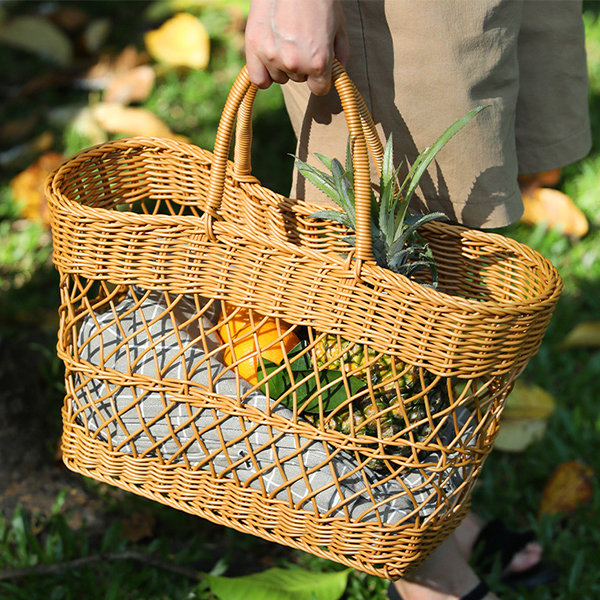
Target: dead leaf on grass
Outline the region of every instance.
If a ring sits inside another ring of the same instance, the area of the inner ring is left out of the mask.
[[[184,141],[188,139],[175,133],[157,116],[147,109],[135,107],[127,107],[117,103],[99,103],[91,108],[92,114],[100,126],[109,133],[130,136],[139,136],[162,137],[177,139]]]
[[[522,452],[530,445],[544,436],[546,429],[547,418],[554,412],[555,404],[553,396],[539,386],[518,380],[515,384],[513,389],[509,395],[502,416],[501,426],[495,442],[496,449],[508,452]]]
[[[48,176],[63,160],[63,156],[54,152],[47,152],[41,156],[25,170],[13,178],[9,184],[14,198],[21,205],[21,216],[27,220],[42,222],[45,226],[49,224],[48,208],[44,192],[45,181]]]
[[[77,83],[85,89],[96,90],[105,90],[103,101],[108,102],[118,102],[125,104],[144,101],[151,94],[155,81],[155,71],[147,65],[148,57],[147,53],[138,52],[134,46],[127,46],[116,57],[106,53],[101,55],[97,63],[86,72],[84,76],[78,79]]]
[[[546,515],[572,512],[580,505],[590,500],[593,494],[594,488],[592,480],[594,473],[592,468],[578,461],[569,461],[558,466],[547,482],[544,489],[540,503],[539,510],[539,515]]]
[[[0,43],[29,52],[46,59],[62,68],[71,64],[73,56],[72,44],[66,34],[49,20],[39,16],[25,15],[0,23]]]
[[[74,132],[89,141],[89,145],[96,145],[107,141],[109,136],[105,130],[94,116],[93,110],[89,107],[84,107],[79,110],[73,115],[68,124]]]
[[[521,218],[521,222],[531,225],[546,224],[548,228],[558,229],[565,235],[581,238],[588,233],[589,224],[585,215],[567,195],[555,189],[540,187],[531,191],[523,193],[524,212]]]
[[[155,72],[149,65],[142,65],[115,76],[110,81],[104,93],[103,100],[108,103],[117,102],[123,104],[127,104],[135,102],[142,102],[148,98],[154,86],[155,80]]]
[[[519,184],[523,190],[533,189],[544,186],[550,187],[555,186],[560,182],[562,175],[562,168],[557,168],[542,172],[530,174],[523,174],[518,176]]]
[[[564,349],[582,347],[600,347],[600,321],[594,322],[586,322],[576,325],[567,335],[564,340],[560,343],[559,348]]]
[[[147,511],[136,511],[129,515],[128,518],[121,521],[123,534],[125,538],[132,543],[136,543],[142,540],[153,536],[156,522],[156,519],[153,514]]]
[[[553,396],[540,386],[517,379],[512,390],[508,396],[504,410],[502,415],[502,419],[544,419],[549,417],[555,410],[555,401]]]
[[[181,12],[174,16],[157,29],[147,32],[144,37],[145,44],[148,51],[154,59],[163,64],[173,67],[188,67],[196,69],[205,69],[208,65],[210,54],[210,42],[208,33],[199,19],[188,13]]]

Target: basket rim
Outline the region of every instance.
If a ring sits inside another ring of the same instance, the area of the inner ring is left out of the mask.
[[[518,314],[539,312],[532,305],[551,303],[558,299],[562,291],[562,280],[556,268],[550,260],[525,244],[497,233],[480,230],[459,224],[443,222],[431,222],[424,225],[422,229],[441,233],[457,239],[484,243],[515,254],[545,269],[545,290],[524,300],[499,299],[485,300],[456,295],[424,285],[413,279],[380,266],[374,261],[364,261],[361,266],[361,277],[356,277],[356,270],[348,259],[331,252],[312,249],[307,246],[271,239],[268,247],[281,249],[298,257],[308,256],[340,270],[340,274],[366,285],[365,274],[374,284],[400,286],[409,292],[407,296],[420,303],[424,301],[448,314],[454,312],[497,316],[512,313]],[[46,194],[51,210],[51,223],[57,219],[55,212],[75,216],[92,217],[102,221],[108,221],[114,224],[120,222],[155,224],[163,226],[174,225],[195,231],[189,241],[207,231],[208,214],[184,216],[159,214],[142,214],[86,205],[66,197],[60,190],[60,179],[78,163],[96,155],[104,155],[116,150],[155,149],[172,150],[190,155],[202,161],[210,167],[212,152],[190,143],[166,138],[137,136],[112,140],[89,147],[68,158],[49,175],[45,183]],[[302,215],[306,217],[323,206],[284,196],[265,187],[253,176],[235,177],[233,161],[228,160],[226,177],[236,182],[247,194],[258,188],[266,191],[275,198],[288,203]],[[266,247],[266,242],[249,229],[231,224],[224,220],[217,220],[214,224],[215,235],[223,240],[223,234],[251,240]],[[351,249],[349,257],[355,253]]]

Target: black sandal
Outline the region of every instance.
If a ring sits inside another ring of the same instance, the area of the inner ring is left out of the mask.
[[[498,565],[502,573],[506,569],[515,555],[529,543],[535,540],[535,535],[533,531],[519,532],[509,529],[501,519],[494,519],[486,524],[482,529],[473,547],[473,568],[484,577],[488,577]],[[521,586],[527,589],[548,584],[556,580],[558,576],[558,569],[557,564],[541,561],[527,570],[516,572],[509,572],[502,575],[500,581],[505,585],[515,588]]]
[[[484,581],[480,581],[478,585],[465,595],[459,600],[482,600],[486,595],[489,591],[489,587]],[[402,600],[393,583],[392,582],[388,588],[388,596],[389,600]]]

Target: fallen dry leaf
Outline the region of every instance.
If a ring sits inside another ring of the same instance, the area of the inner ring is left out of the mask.
[[[520,222],[531,225],[546,224],[548,228],[558,229],[568,236],[579,237],[586,235],[589,229],[589,224],[585,215],[566,194],[554,189],[541,187],[528,192],[523,193],[524,212]]]
[[[502,423],[495,442],[495,449],[510,452],[521,452],[534,442],[542,438],[546,430],[546,423],[549,416],[554,412],[555,404],[553,396],[539,386],[518,380],[507,398],[506,405],[502,414]]]
[[[581,504],[590,500],[593,494],[594,488],[592,479],[594,475],[593,469],[578,461],[569,461],[557,467],[545,485],[539,507],[539,515],[546,515],[572,512]]]
[[[70,40],[60,29],[49,20],[39,16],[20,16],[0,23],[0,42],[13,47],[30,52],[44,58],[61,67],[66,67],[72,62],[73,50]]]
[[[44,193],[44,185],[47,177],[63,160],[62,155],[54,152],[47,152],[25,170],[13,178],[10,183],[10,187],[14,198],[21,206],[21,214],[23,218],[34,221],[38,221],[48,225],[49,223],[47,202]]]
[[[68,124],[74,132],[81,136],[89,141],[90,145],[95,145],[108,141],[108,135],[104,128],[98,122],[93,113],[92,108],[85,107],[75,112]]]
[[[513,388],[507,398],[506,405],[503,412],[502,419],[542,419],[547,418],[555,411],[555,404],[554,397],[548,392],[538,385],[525,382],[521,380],[517,380]]]
[[[148,98],[154,86],[155,80],[155,72],[149,65],[141,65],[130,70],[116,75],[111,79],[106,88],[104,93],[103,100],[109,103],[118,102],[116,103],[127,104],[135,102],[142,102]]]
[[[188,13],[178,13],[157,29],[146,33],[144,39],[147,50],[155,60],[166,65],[174,67],[182,66],[197,69],[204,69],[208,65],[210,53],[210,42],[208,34],[199,19]]]
[[[134,46],[128,46],[115,56],[105,53],[101,55],[97,63],[88,70],[85,75],[76,81],[81,88],[93,90],[105,90],[103,101],[108,102],[119,102],[123,104],[128,104],[134,102],[141,102],[149,96],[154,85],[155,79],[155,71],[147,65],[148,57],[146,53],[138,52]]]
[[[118,103],[100,103],[90,108],[92,114],[100,126],[109,133],[131,136],[141,136],[162,137],[185,140],[184,136],[174,134],[162,120],[149,110],[135,107],[126,107]]]
[[[581,323],[574,327],[567,335],[564,340],[560,343],[559,347],[563,349],[579,347],[600,347],[600,321],[588,322]]]
[[[153,536],[156,522],[156,519],[152,513],[145,511],[136,511],[129,515],[128,518],[121,521],[123,534],[125,538],[132,543],[136,543],[142,540]]]
[[[557,168],[552,170],[531,174],[518,175],[518,180],[522,190],[527,191],[540,187],[545,186],[551,187],[557,185],[560,181],[562,174],[562,169]]]
[[[494,448],[501,451],[508,452],[522,452],[533,443],[542,439],[545,434],[547,426],[545,419],[513,419],[509,420],[503,420],[494,443]]]

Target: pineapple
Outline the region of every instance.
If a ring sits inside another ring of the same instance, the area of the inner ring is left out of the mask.
[[[411,428],[412,438],[415,442],[424,441],[431,433],[431,422],[427,417],[435,414],[449,404],[443,380],[433,386],[434,378],[424,370],[422,380],[418,368],[405,363],[399,358],[377,352],[371,348],[337,336],[327,334],[319,338],[315,346],[315,356],[318,367],[342,371],[370,384],[373,393],[325,416],[324,427],[348,434],[373,436],[381,440],[389,439],[416,423],[423,422]],[[434,258],[417,229],[426,222],[447,218],[443,213],[431,213],[424,215],[408,215],[408,209],[411,198],[423,173],[445,143],[485,107],[480,106],[472,110],[446,130],[438,140],[417,157],[401,186],[398,180],[398,169],[394,169],[392,135],[387,141],[383,156],[378,197],[371,191],[371,226],[373,255],[379,266],[421,281],[424,285],[437,286],[437,272]],[[343,211],[325,210],[314,213],[313,217],[331,219],[344,225],[350,230],[356,231],[352,156],[349,142],[344,168],[339,161],[317,154],[318,159],[329,169],[331,175],[296,159],[296,166],[306,179],[328,195]],[[407,454],[411,449],[407,447],[388,445],[386,453]],[[379,469],[384,466],[382,461],[372,461],[371,467]],[[355,245],[355,237],[351,235],[343,239],[351,245]]]
[[[418,368],[403,362],[400,358],[377,352],[371,348],[334,335],[327,334],[315,343],[315,356],[318,367],[341,371],[372,385],[374,397],[364,396],[325,417],[324,428],[337,430],[347,435],[365,435],[384,440],[392,438],[415,423],[423,422],[412,428],[412,439],[417,442],[423,441],[432,433],[426,406],[427,401],[432,415],[448,405],[448,399],[441,381],[435,386],[433,376],[424,370],[422,383]],[[386,452],[390,454],[407,455],[411,449],[407,446],[387,445]],[[379,459],[369,463],[370,467],[380,471],[385,465]],[[423,388],[423,383],[429,388],[426,397],[422,394],[412,400]],[[320,425],[316,418],[312,423]]]

